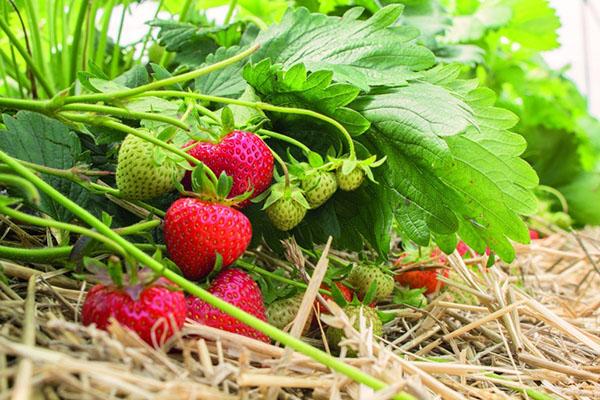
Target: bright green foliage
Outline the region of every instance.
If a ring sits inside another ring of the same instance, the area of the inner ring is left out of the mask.
[[[332,83],[333,71],[317,71],[308,75],[304,63],[297,64],[283,72],[281,66],[273,66],[268,58],[255,65],[247,64],[243,74],[244,78],[257,92],[263,96],[263,101],[290,107],[299,106],[304,106],[332,117],[345,126],[351,134],[358,135],[364,132],[369,127],[369,123],[362,115],[346,106],[356,98],[360,91],[357,87],[342,83]]]

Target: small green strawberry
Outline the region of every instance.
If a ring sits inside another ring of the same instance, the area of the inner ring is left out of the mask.
[[[356,290],[360,298],[363,298],[368,292],[371,285],[376,284],[375,292],[372,299],[377,302],[387,299],[392,294],[394,287],[394,279],[392,275],[388,274],[378,267],[374,265],[369,265],[359,264],[353,267],[348,277],[348,281]]]
[[[298,293],[292,297],[276,300],[267,306],[267,317],[270,324],[280,329],[283,329],[291,324],[294,320],[299,310],[304,294],[305,293]],[[312,315],[308,318],[302,334],[306,334],[310,327],[310,324],[312,320]]]
[[[337,182],[340,189],[346,191],[353,191],[359,188],[366,178],[375,183],[377,183],[375,180],[371,169],[381,166],[385,161],[387,157],[377,160],[376,156],[372,156],[363,160],[358,160],[352,157],[343,159],[330,158],[330,165],[335,171]]]
[[[344,311],[355,329],[360,331],[361,314],[365,321],[366,328],[371,327],[375,336],[381,336],[383,331],[382,322],[376,309],[370,307],[362,304],[351,304],[344,308]],[[345,336],[343,329],[331,327],[327,327],[326,335],[329,346],[335,349],[339,349],[339,344]],[[349,356],[355,354],[354,352],[349,352]]]
[[[185,171],[171,154],[167,155],[159,147],[139,137],[130,134],[124,140],[119,150],[116,177],[117,186],[123,198],[134,200],[142,200],[157,197],[175,189],[175,184],[183,178]]]
[[[280,182],[271,186],[268,197],[263,208],[267,216],[275,227],[280,230],[285,231],[291,230],[302,221],[307,211],[310,207],[299,187],[291,187],[288,182]],[[262,198],[259,195],[258,199]]]
[[[340,189],[346,191],[353,191],[359,188],[363,183],[365,178],[365,174],[363,170],[359,168],[356,168],[346,174],[343,171],[341,167],[336,170],[336,175],[337,183]]]
[[[301,185],[308,203],[312,209],[317,208],[325,203],[336,192],[338,185],[336,177],[333,173],[319,170],[314,170],[314,172],[309,174],[302,180]]]

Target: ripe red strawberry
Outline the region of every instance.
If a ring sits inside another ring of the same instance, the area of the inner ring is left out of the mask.
[[[266,312],[261,291],[255,281],[245,272],[238,269],[228,268],[221,272],[210,285],[209,292],[227,302],[266,322],[267,320]],[[269,343],[269,337],[210,305],[196,297],[188,296],[186,300],[188,308],[187,314],[189,318],[199,323],[212,327],[246,336]]]
[[[223,172],[233,178],[233,185],[229,195],[229,199],[238,196],[248,191],[253,190],[251,198],[255,197],[266,190],[270,185],[273,175],[274,159],[270,150],[260,137],[250,132],[236,130],[228,134],[218,143],[201,142],[191,149],[188,153],[202,162],[218,176]],[[184,182],[184,186],[190,187],[190,172],[187,172]],[[236,205],[241,208],[250,204],[249,198]],[[190,142],[186,146],[194,143]]]
[[[441,289],[445,284],[438,280],[437,276],[440,272],[444,277],[448,277],[448,270],[444,268],[445,269],[435,269],[417,270],[401,273],[395,276],[396,281],[402,285],[407,286],[413,289],[418,288],[426,288],[425,294],[430,294],[434,292],[439,288]]]
[[[531,240],[535,240],[540,239],[540,235],[538,231],[531,229],[529,229],[529,235]]]
[[[134,290],[128,290],[112,285],[96,284],[88,293],[82,309],[82,321],[84,325],[96,324],[97,328],[107,330],[111,316],[122,325],[134,331],[145,341],[150,344],[160,344],[173,335],[175,331],[182,328],[186,315],[186,304],[184,294],[180,291],[174,291],[166,286],[171,282],[163,278],[144,288],[137,295]]]
[[[354,292],[350,288],[346,286],[340,281],[334,283],[340,291],[346,301],[350,303],[353,299]],[[315,299],[314,306],[317,312],[317,315],[321,313],[325,314],[329,314],[329,312],[326,308],[321,306],[321,303]],[[333,300],[332,296],[327,295],[322,293],[322,297],[326,300]],[[322,284],[321,289],[329,290],[330,289],[326,284]]]
[[[167,211],[165,218],[164,229],[165,242],[171,259],[177,264],[186,278],[196,280],[205,277],[213,270],[218,252],[222,258],[222,265],[227,266],[234,262],[246,249],[252,237],[252,227],[247,217],[239,211],[225,205],[204,202],[194,198],[182,198],[175,201]]]

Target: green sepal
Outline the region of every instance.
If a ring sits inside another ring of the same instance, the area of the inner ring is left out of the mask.
[[[388,323],[392,321],[396,318],[396,314],[392,312],[386,312],[377,310],[377,313],[378,317],[381,321],[384,324]]]
[[[332,296],[332,297],[336,304],[338,304],[341,308],[345,307],[349,304],[347,300],[344,297],[341,291],[338,287],[333,281],[332,284],[328,286]]]
[[[217,196],[219,197],[226,198],[229,194],[232,188],[233,184],[233,180],[234,179],[229,176],[223,171],[220,175],[217,181],[216,192]]]
[[[320,154],[317,153],[313,151],[310,151],[306,156],[311,167],[316,168],[322,167],[324,165],[324,161]]]
[[[227,134],[235,129],[235,121],[233,113],[230,108],[231,107],[226,106],[221,109],[221,118],[222,130],[223,134]]]
[[[377,283],[375,279],[374,279],[369,286],[365,295],[363,298],[363,302],[366,306],[367,305],[371,304],[375,299],[376,294],[377,290]]]
[[[123,287],[123,273],[121,261],[118,257],[114,256],[108,257],[107,266],[108,273],[113,283],[118,287]]]

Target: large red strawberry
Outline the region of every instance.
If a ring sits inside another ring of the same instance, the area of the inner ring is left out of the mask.
[[[267,321],[265,306],[260,288],[248,273],[238,269],[228,268],[221,272],[212,283],[209,289],[210,293],[258,318],[263,321]],[[269,343],[269,337],[258,331],[244,324],[235,318],[221,311],[196,297],[187,296],[188,318],[205,325],[246,336]]]
[[[88,293],[82,309],[82,321],[84,325],[96,324],[99,329],[107,330],[111,316],[122,325],[134,331],[149,344],[161,344],[183,326],[186,315],[186,304],[184,294],[180,291],[173,291],[169,286],[170,282],[162,278],[152,284],[142,288],[140,292],[129,290],[112,285],[96,284]]]
[[[401,273],[395,276],[396,281],[402,285],[415,289],[416,288],[426,288],[425,294],[430,294],[443,287],[445,283],[438,280],[437,276],[440,274],[446,278],[448,275],[448,269],[442,268],[444,269],[431,269],[417,270]]]
[[[249,220],[244,214],[237,210],[221,204],[205,202],[195,198],[182,198],[175,201],[167,211],[164,221],[164,233],[165,241],[170,258],[176,263],[186,278],[196,280],[205,277],[213,270],[218,253],[222,258],[222,265],[227,266],[234,262],[246,249],[252,237],[252,228]]]
[[[251,132],[241,131],[236,130],[228,134],[218,143],[201,142],[189,150],[189,154],[201,161],[218,176],[223,172],[233,178],[233,185],[228,198],[236,197],[252,189],[251,198],[255,197],[266,190],[270,185],[273,175],[274,159],[270,150],[260,137]],[[190,188],[190,174],[188,171],[183,184]],[[240,207],[247,206],[251,202],[247,199],[236,206]]]

